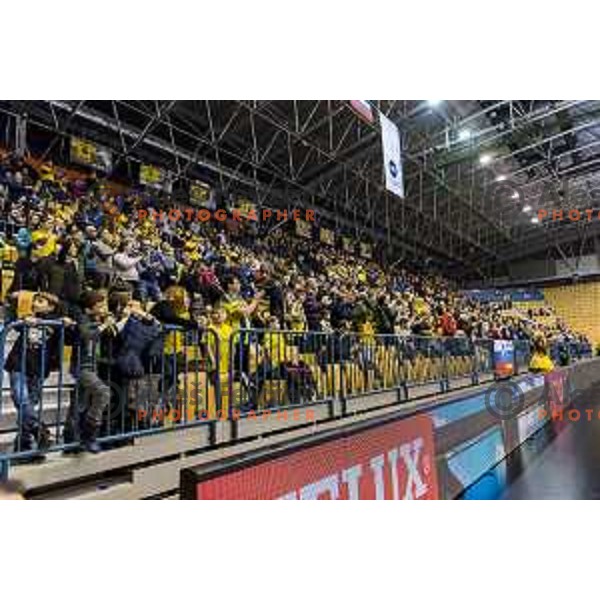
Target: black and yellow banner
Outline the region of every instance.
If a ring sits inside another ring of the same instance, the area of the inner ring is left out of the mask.
[[[252,210],[254,215],[256,215],[256,205],[246,197],[239,197],[236,202],[235,208],[239,211],[240,216],[246,218]]]
[[[342,247],[345,252],[350,253],[354,253],[355,249],[354,240],[351,238],[343,235],[342,240]]]
[[[153,165],[145,164],[141,164],[140,169],[139,182],[143,185],[166,191],[170,191],[170,183],[167,172],[165,170]]]
[[[312,237],[312,226],[309,222],[302,220],[295,221],[296,227],[296,234],[300,237],[311,239]]]
[[[111,171],[112,165],[112,154],[108,149],[92,142],[80,138],[72,137],[70,145],[70,154],[72,162],[107,172]]]
[[[331,230],[325,228],[321,228],[319,234],[320,240],[321,242],[330,246],[335,246],[335,233]]]
[[[209,185],[203,182],[195,181],[190,184],[190,203],[194,206],[207,206],[209,202],[210,197],[211,189]]]

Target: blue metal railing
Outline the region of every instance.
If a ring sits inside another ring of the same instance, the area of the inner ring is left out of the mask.
[[[254,412],[327,402],[396,389],[399,401],[408,400],[414,393],[436,393],[494,378],[494,340],[387,335],[248,329],[238,331],[227,340],[220,339],[216,331],[158,325],[153,337],[142,348],[129,328],[130,343],[123,343],[124,330],[99,333],[96,337],[83,337],[79,326],[55,320],[8,322],[0,331],[0,357],[3,397],[0,405],[0,461],[34,457],[44,452],[78,450],[88,415],[95,415],[96,437],[105,446],[174,428],[191,427]],[[529,341],[514,341],[514,374],[527,372],[531,353]],[[567,353],[571,362],[591,357],[590,345],[572,343],[552,346],[551,353]]]

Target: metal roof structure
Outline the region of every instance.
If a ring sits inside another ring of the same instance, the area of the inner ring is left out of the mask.
[[[261,206],[314,208],[321,225],[375,243],[387,261],[423,264],[460,278],[502,276],[509,262],[542,253],[574,257],[596,247],[600,226],[600,103],[596,101],[412,101],[382,100],[369,103],[397,123],[402,136],[405,198],[401,199],[385,190],[380,133],[377,118],[372,124],[358,117],[347,101],[329,100],[301,101],[206,100],[162,101],[1,101],[0,123],[9,139],[11,130],[46,131],[45,156],[50,156],[71,134],[83,137],[112,148],[115,167],[127,171],[135,181],[136,164],[143,160],[168,169],[176,180],[188,178],[206,181],[224,193],[244,193]],[[596,208],[594,220],[535,220],[536,210],[567,210]]]

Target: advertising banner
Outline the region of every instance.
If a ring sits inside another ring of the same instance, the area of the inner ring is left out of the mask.
[[[195,499],[222,499],[347,500],[372,499],[384,500],[435,499],[439,497],[432,422],[427,415],[417,415],[410,418],[390,422],[332,440],[281,453],[278,457],[261,459],[249,464],[198,477],[192,488]]]
[[[494,372],[497,377],[502,378],[509,377],[514,374],[514,345],[512,341],[504,340],[494,340],[493,354],[494,356]]]
[[[548,417],[545,411],[541,411],[539,405],[535,405],[532,409],[519,415],[517,422],[518,433],[519,439],[519,443],[523,443],[525,441],[541,428],[547,421]]]
[[[534,288],[528,289],[521,288],[517,289],[479,289],[465,290],[461,293],[470,298],[482,302],[501,302],[509,300],[515,302],[519,302],[540,301],[544,300],[543,290]]]
[[[372,247],[371,245],[367,243],[361,242],[360,245],[360,255],[364,258],[372,258]]]
[[[70,141],[70,156],[72,162],[87,166],[99,170],[106,172],[110,171],[112,167],[112,154],[108,149],[92,142],[79,138],[73,137]]]
[[[569,403],[565,401],[568,397],[565,383],[566,381],[565,372],[560,370],[555,370],[545,375],[545,381],[550,412],[558,413]]]
[[[239,197],[236,202],[235,210],[238,210],[241,217],[246,218],[250,215],[252,219],[256,220],[257,216],[256,209],[256,205],[247,198],[245,197]]]
[[[466,488],[506,456],[501,428],[497,426],[478,437],[475,441],[472,440],[454,449],[446,456],[449,473],[458,480],[460,487]]]
[[[325,228],[321,228],[319,234],[320,232],[320,241],[327,245],[334,246],[335,244],[335,236],[334,232],[330,230]]]
[[[171,183],[169,180],[167,171],[155,166],[146,164],[142,164],[140,167],[139,183],[143,185],[157,189],[169,192],[171,191]]]
[[[209,204],[211,189],[209,185],[205,183],[199,181],[195,181],[190,184],[190,204],[193,206],[206,206]]]
[[[296,230],[296,234],[300,237],[311,239],[312,237],[312,226],[309,222],[300,220],[295,221]]]
[[[354,253],[355,248],[353,239],[349,237],[343,236],[342,239],[342,247],[345,252],[350,253]]]
[[[383,162],[386,184],[386,188],[391,192],[404,199],[404,189],[401,154],[400,137],[398,129],[396,125],[382,113],[380,113],[380,118],[383,152]]]

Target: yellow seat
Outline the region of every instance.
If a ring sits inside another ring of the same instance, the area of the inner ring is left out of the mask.
[[[63,351],[62,364],[63,374],[69,372],[71,363],[72,355],[72,346],[66,345],[63,347]]]
[[[304,354],[299,354],[299,356],[300,360],[306,364],[306,365],[313,366],[317,365],[316,355],[313,353],[302,353]]]
[[[330,364],[326,366],[325,373],[326,388],[328,396],[339,396],[342,389],[342,364]]]
[[[309,368],[313,376],[315,383],[318,398],[322,398],[327,396],[326,383],[326,379],[320,367],[316,365],[309,365]]]
[[[177,409],[186,413],[181,415],[181,419],[186,421],[193,420],[205,410],[208,418],[217,418],[216,397],[214,386],[208,380],[208,374],[204,371],[180,373],[178,377]],[[168,424],[169,418],[165,418],[165,424]]]
[[[280,406],[288,404],[287,383],[285,380],[266,380],[264,383],[258,398],[258,408],[261,409],[270,406]]]

